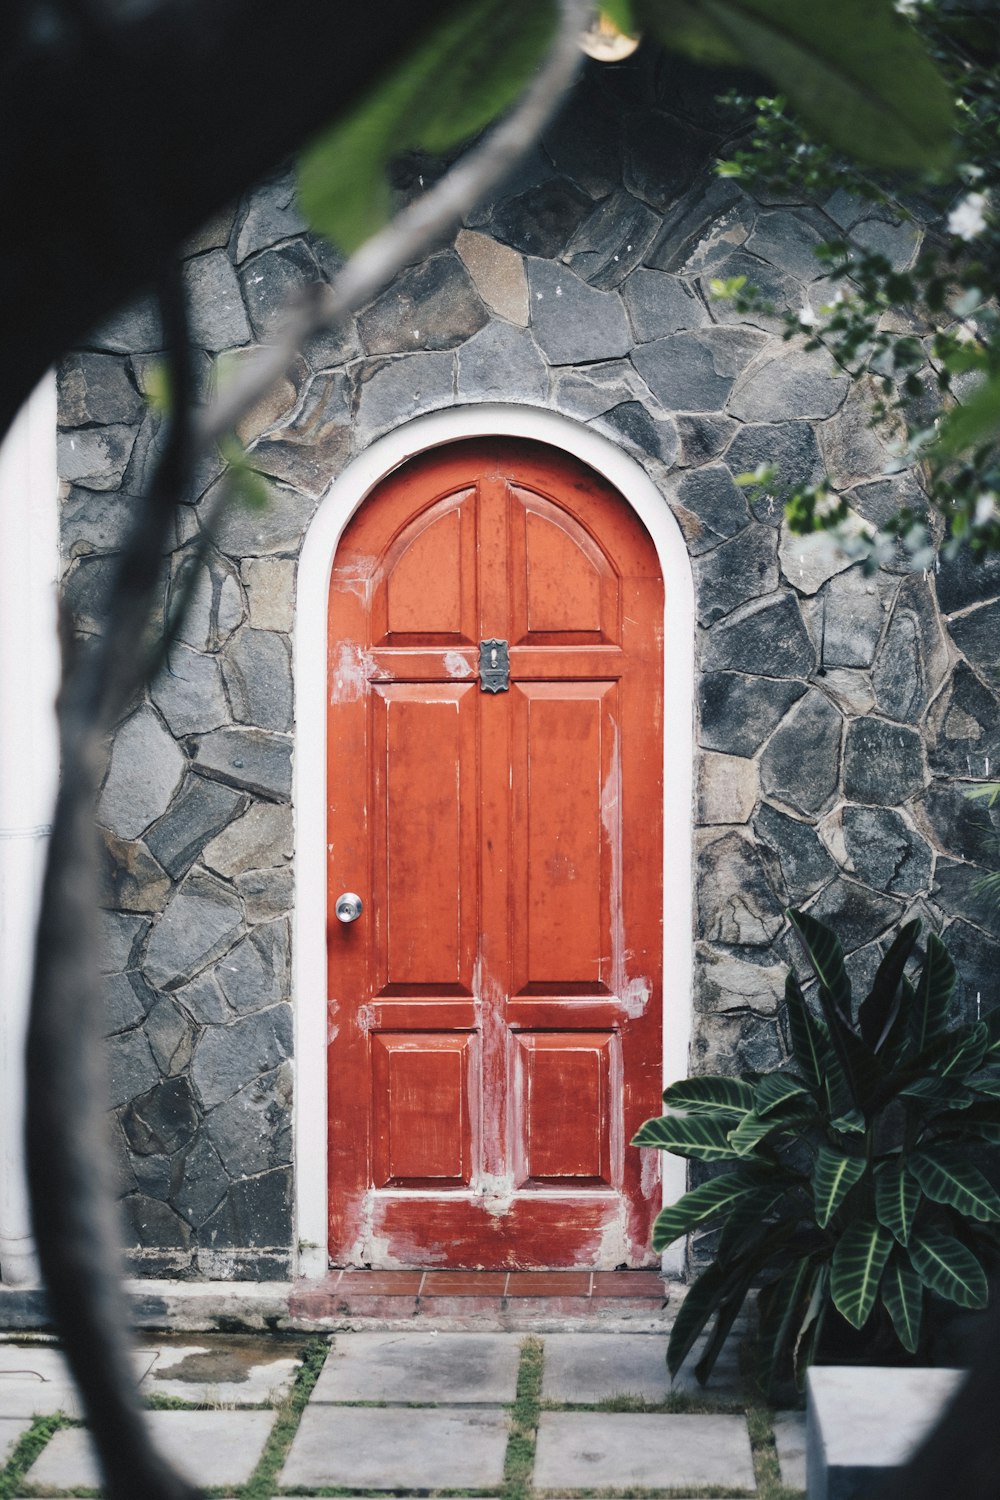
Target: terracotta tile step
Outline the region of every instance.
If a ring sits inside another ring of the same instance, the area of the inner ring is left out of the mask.
[[[334,1270],[320,1280],[300,1283],[294,1294],[297,1303],[334,1300],[345,1309],[360,1311],[376,1302],[381,1306],[398,1299],[407,1301],[464,1298],[496,1301],[511,1299],[556,1299],[560,1301],[613,1303],[617,1298],[660,1305],[666,1296],[663,1278],[655,1270],[636,1270],[616,1272],[565,1271],[456,1271],[426,1270],[374,1271],[348,1269]]]

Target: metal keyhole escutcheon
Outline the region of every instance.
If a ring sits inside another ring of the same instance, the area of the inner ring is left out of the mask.
[[[363,912],[363,902],[358,894],[351,892],[344,892],[337,899],[335,906],[335,913],[339,921],[344,924],[349,924],[355,922]]]

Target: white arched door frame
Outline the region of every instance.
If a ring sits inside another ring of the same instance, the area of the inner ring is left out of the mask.
[[[558,413],[522,406],[483,404],[420,416],[374,442],[334,481],[309,528],[299,561],[293,655],[296,710],[294,763],[295,877],[293,1000],[296,1022],[295,1067],[295,1194],[299,1275],[320,1276],[327,1270],[327,1167],[326,750],[328,675],[326,624],[330,575],[338,542],[350,518],[377,484],[409,457],[464,437],[507,436],[533,439],[576,456],[612,484],[640,517],[656,547],[664,580],[664,1076],[667,1081],[686,1075],[692,1016],[692,819],[694,604],[691,566],[682,534],[664,499],[642,467],[610,439]],[[679,1158],[664,1155],[664,1201],[674,1201],[685,1189],[685,1166]],[[680,1251],[675,1249],[666,1269],[680,1270]]]

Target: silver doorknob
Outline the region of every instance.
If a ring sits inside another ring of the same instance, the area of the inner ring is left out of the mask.
[[[355,892],[344,892],[337,899],[335,906],[335,913],[340,923],[351,924],[359,918],[363,910],[363,901]]]

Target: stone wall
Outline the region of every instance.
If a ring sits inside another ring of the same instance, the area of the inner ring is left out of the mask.
[[[888,454],[867,426],[865,397],[820,354],[783,342],[774,312],[742,317],[710,294],[710,279],[746,274],[781,311],[828,300],[812,247],[842,230],[906,265],[924,230],[917,224],[870,216],[845,192],[822,204],[760,202],[709,170],[728,125],[714,103],[715,80],[640,55],[633,64],[588,72],[563,116],[519,176],[445,248],[412,268],[344,330],[319,336],[241,428],[255,466],[274,483],[267,510],[232,509],[220,524],[170,665],[117,733],[99,814],[108,847],[107,990],[114,1132],[136,1268],[155,1274],[267,1277],[288,1271],[292,1246],[290,910],[293,902],[291,788],[294,706],[290,645],[297,558],[308,523],[335,475],[374,439],[417,413],[487,400],[548,406],[607,433],[646,468],[684,530],[696,579],[698,691],[694,1070],[770,1067],[787,1053],[778,1009],[785,962],[796,960],[782,909],[801,902],[838,928],[858,976],[871,972],[886,934],[913,911],[946,936],[963,976],[962,1006],[993,1005],[997,919],[972,889],[978,864],[996,858],[990,814],[963,796],[1000,758],[1000,565],[952,564],[929,576],[907,574],[902,560],[867,579],[824,541],[804,543],[786,533],[777,495],[749,498],[732,477],[769,460],[792,483],[829,471],[860,516],[876,521],[916,488],[913,475],[884,476]],[[84,631],[96,628],[100,593],[161,439],[160,419],[144,398],[155,387],[159,328],[145,304],[117,316],[62,368],[60,441],[67,595]],[[241,359],[269,336],[290,293],[336,270],[336,255],[302,229],[289,176],[278,176],[200,234],[184,267],[207,384],[217,355]],[[175,591],[220,479],[220,463],[206,462],[183,510],[163,592]],[[417,193],[433,166],[415,162],[399,185]]]

